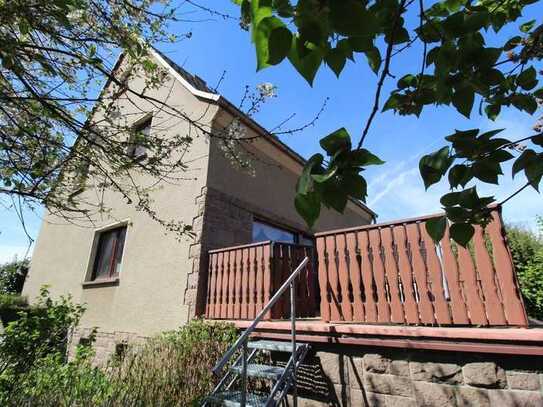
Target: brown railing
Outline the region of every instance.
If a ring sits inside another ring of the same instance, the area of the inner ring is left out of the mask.
[[[321,318],[325,321],[344,322],[444,325],[510,325],[527,326],[527,319],[520,295],[510,253],[506,245],[501,217],[497,208],[492,213],[492,221],[484,230],[478,226],[472,242],[465,248],[450,240],[448,230],[438,246],[434,243],[425,230],[425,222],[435,216],[334,231],[317,234],[318,269],[321,301]]]
[[[260,243],[213,250],[209,251],[208,282],[206,309],[205,314],[207,318],[218,319],[245,319],[252,320],[271,298],[275,292],[288,277],[292,271],[306,256],[312,259],[312,248],[308,246],[297,245],[269,241]],[[297,317],[313,317],[318,313],[317,294],[317,277],[311,261],[296,281],[296,303]],[[264,319],[279,319],[290,318],[290,299],[285,295],[271,310]]]

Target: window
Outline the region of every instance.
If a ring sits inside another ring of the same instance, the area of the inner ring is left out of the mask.
[[[133,129],[133,133],[130,140],[127,152],[129,156],[135,159],[140,159],[146,157],[146,153],[145,140],[149,138],[151,130],[152,116],[135,125]]]
[[[252,241],[255,242],[267,241],[269,240],[281,242],[296,243],[297,237],[295,233],[291,231],[284,229],[259,221],[254,221],[252,229]]]
[[[104,231],[99,233],[98,240],[91,278],[91,281],[103,279],[113,278],[119,275],[123,252],[124,244],[126,233],[126,226],[122,226]]]

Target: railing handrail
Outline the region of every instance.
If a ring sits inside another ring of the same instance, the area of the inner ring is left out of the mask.
[[[285,281],[255,318],[252,323],[240,336],[224,355],[223,357],[212,370],[215,375],[218,375],[233,355],[245,342],[251,333],[255,331],[256,327],[265,315],[275,304],[290,285],[305,267],[309,261],[309,257],[306,256],[292,273],[286,281]]]

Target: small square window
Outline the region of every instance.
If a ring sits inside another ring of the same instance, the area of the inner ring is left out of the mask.
[[[127,151],[127,154],[132,158],[136,159],[141,159],[147,156],[146,151],[145,140],[149,138],[151,131],[152,117],[150,117],[145,120],[137,124],[133,129],[133,133],[130,139]]]
[[[118,277],[120,270],[126,233],[126,226],[122,226],[113,229],[109,229],[99,233],[96,251],[92,270],[91,281]]]

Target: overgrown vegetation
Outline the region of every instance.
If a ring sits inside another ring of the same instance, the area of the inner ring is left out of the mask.
[[[233,326],[221,323],[209,323],[196,319],[178,330],[162,334],[143,343],[129,347],[123,355],[114,355],[106,366],[93,366],[92,336],[88,344],[78,346],[73,359],[68,361],[66,357],[66,347],[70,331],[79,321],[84,310],[82,306],[74,305],[67,296],[56,300],[51,299],[47,290],[43,289],[37,305],[31,312],[21,312],[19,318],[7,326],[0,343],[0,405],[9,406],[182,406],[195,405],[216,384],[211,372],[212,366],[233,342],[237,333]]]
[[[23,286],[27,273],[29,264],[29,260],[18,260],[16,257],[13,261],[0,265],[0,294],[21,294]]]
[[[538,235],[528,230],[518,227],[509,227],[507,232],[509,246],[511,250],[527,312],[529,316],[543,321],[543,239],[542,235],[543,231],[543,218],[538,218],[540,234]]]

